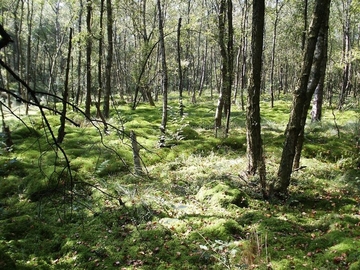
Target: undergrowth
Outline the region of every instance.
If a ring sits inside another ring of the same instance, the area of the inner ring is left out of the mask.
[[[165,138],[166,147],[159,147],[161,115],[160,107],[152,107],[142,104],[134,111],[124,103],[110,120],[111,126],[105,134],[101,125],[88,122],[72,111],[71,117],[80,123],[82,127],[67,126],[65,139],[62,145],[70,161],[71,175],[66,168],[66,160],[54,147],[38,114],[22,118],[27,127],[10,117],[5,119],[11,130],[14,144],[10,152],[2,148],[0,159],[0,269],[7,269],[359,269],[360,259],[360,198],[359,149],[357,145],[360,128],[357,111],[349,110],[337,114],[336,124],[331,110],[325,110],[323,122],[307,124],[302,164],[303,169],[293,172],[288,200],[269,203],[262,200],[256,177],[249,182],[240,176],[246,169],[245,114],[236,107],[232,116],[230,136],[214,138],[213,127],[214,102],[205,99],[197,104],[185,103],[185,115],[179,118],[175,99],[169,106],[169,126]],[[289,113],[289,100],[276,101],[274,110],[265,101],[262,105],[262,122],[268,177],[275,177],[283,141],[283,133]],[[141,177],[133,174],[130,129],[137,133],[144,173]],[[58,116],[48,115],[51,125],[57,130],[59,123]]]

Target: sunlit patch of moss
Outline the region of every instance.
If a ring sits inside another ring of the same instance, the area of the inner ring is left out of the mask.
[[[225,208],[232,204],[241,207],[248,207],[248,199],[245,193],[240,191],[239,189],[217,181],[213,181],[208,183],[201,187],[199,191],[196,196],[197,200],[204,204],[209,204],[212,206],[223,207]]]

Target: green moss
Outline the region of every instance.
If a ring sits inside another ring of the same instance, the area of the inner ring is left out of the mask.
[[[4,248],[0,247],[0,268],[4,270],[12,270],[16,269],[16,264],[14,260],[7,254]]]
[[[223,207],[227,207],[231,204],[235,205],[239,207],[248,207],[247,195],[239,189],[217,181],[213,181],[201,187],[195,198],[203,203],[207,203],[213,206]]]

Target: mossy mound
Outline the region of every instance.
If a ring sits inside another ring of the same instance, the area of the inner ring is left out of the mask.
[[[239,235],[243,234],[241,226],[235,221],[230,219],[219,218],[215,218],[217,219],[210,220],[206,223],[204,227],[200,230],[201,235],[209,239],[218,240],[228,241],[230,240],[232,235]]]
[[[176,135],[177,138],[183,140],[195,140],[200,138],[200,137],[197,131],[196,131],[192,128],[188,126],[184,126],[186,127],[183,127],[179,130],[178,131]]]
[[[218,206],[226,208],[232,205],[235,205],[239,207],[248,207],[248,202],[247,195],[242,191],[237,188],[225,183],[216,181],[211,181],[213,182],[208,183],[201,187],[196,196],[196,199],[201,202],[208,204],[212,206]]]
[[[11,134],[13,139],[25,139],[31,137],[33,137],[37,138],[41,136],[40,132],[34,128],[32,127],[21,126],[21,127],[14,129]]]

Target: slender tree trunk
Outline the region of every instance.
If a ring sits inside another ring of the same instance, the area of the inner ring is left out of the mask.
[[[104,1],[106,0],[101,0],[100,3],[100,10],[99,27],[100,27],[99,31],[99,35],[98,42],[99,40],[98,57],[98,68],[97,73],[98,71],[97,77],[98,83],[97,104],[99,107],[101,102],[102,97],[103,85],[103,75],[102,71],[103,67],[103,56],[104,58],[103,47],[104,40],[103,33],[103,27],[104,7]],[[97,111],[97,117],[101,116],[100,115],[100,111],[98,109]]]
[[[228,72],[226,78],[227,79],[226,92],[227,93],[225,103],[226,122],[225,131],[225,136],[228,136],[229,131],[230,127],[231,102],[231,96],[233,80],[233,68],[234,64],[233,60],[234,56],[233,42],[234,44],[233,37],[234,32],[233,27],[233,5],[231,0],[227,0],[227,30],[228,28],[227,35],[227,54],[226,52],[227,57],[227,61],[228,69],[227,67]]]
[[[158,16],[159,29],[160,43],[160,49],[162,68],[161,74],[162,76],[162,81],[163,99],[162,118],[161,125],[160,129],[162,134],[165,134],[166,130],[168,111],[167,112],[168,102],[168,96],[167,98],[168,90],[168,75],[166,59],[165,47],[165,43],[163,27],[164,26],[162,9],[161,2],[160,0],[157,0]]]
[[[277,30],[279,15],[281,7],[281,5],[279,9],[279,2],[280,1],[276,0],[275,9],[275,18],[273,27],[274,27],[273,31],[272,48],[271,55],[270,80],[270,84],[271,104],[271,108],[275,107],[274,106],[274,79],[275,59],[276,48],[277,34]]]
[[[82,75],[82,53],[81,42],[79,39],[78,43],[78,47],[79,53],[78,52],[77,71],[77,88],[75,98],[75,104],[78,105],[79,105],[81,92],[82,92],[82,85],[81,81]],[[78,33],[80,34],[82,30],[82,20],[83,8],[83,4],[82,0],[80,0],[79,4],[80,4],[79,10],[78,25]]]
[[[307,24],[308,18],[308,0],[304,0],[303,18],[303,23],[304,21],[303,27],[302,40],[302,44],[301,48],[303,52],[304,51],[306,43],[306,40],[308,28],[308,22]]]
[[[178,85],[179,97],[179,108],[180,116],[183,116],[184,112],[183,100],[183,74],[181,62],[181,39],[180,41],[181,35],[181,24],[182,20],[181,16],[178,20],[177,35],[177,57],[178,71],[179,81]]]
[[[91,98],[92,86],[91,65],[92,42],[91,23],[92,4],[91,0],[87,0],[87,10],[86,21],[87,31],[86,58],[86,92],[85,109],[85,113],[87,117],[90,117]]]
[[[332,0],[317,0],[315,3],[315,8],[312,21],[309,32],[304,53],[303,64],[299,81],[299,85],[294,93],[292,109],[285,134],[285,141],[282,153],[279,169],[277,175],[277,181],[274,188],[274,195],[281,197],[287,194],[287,192],[290,182],[290,178],[292,171],[298,139],[301,132],[303,132],[304,126],[303,120],[305,112],[303,111],[310,105],[305,105],[311,102],[311,97],[307,90],[313,62],[315,50],[320,29],[326,22],[326,17],[328,16],[330,1]]]
[[[328,20],[329,14],[327,14],[327,17],[323,19],[326,20],[320,29],[315,51],[312,69],[307,89],[307,97],[306,101],[304,105],[302,117],[301,121],[301,125],[302,129],[298,137],[296,148],[293,168],[296,169],[300,167],[300,159],[304,141],[304,128],[305,128],[308,111],[310,106],[312,97],[316,89],[321,83],[321,78],[325,76],[326,65],[327,57],[326,58],[327,50],[327,44],[328,24]]]
[[[244,7],[243,16],[244,16],[242,29],[243,28],[242,49],[242,55],[241,76],[241,107],[243,111],[245,111],[244,92],[246,88],[247,84],[247,55],[248,39],[248,35],[246,30],[248,23],[248,14],[247,16],[248,10],[248,5],[247,0],[245,0],[244,3]]]
[[[232,13],[232,0],[222,0],[220,4],[219,15],[218,19],[219,29],[219,40],[221,59],[221,75],[222,81],[218,103],[215,114],[215,136],[222,125],[222,114],[223,110],[227,119],[226,123],[225,134],[226,137],[229,130],[230,115],[231,105],[231,95],[233,64],[233,36]]]
[[[247,134],[247,146],[248,168],[248,173],[253,176],[259,170],[260,181],[262,193],[264,198],[268,198],[266,187],[266,172],[265,161],[263,153],[263,144],[261,136],[260,113],[260,100],[261,82],[262,64],[263,42],[264,21],[265,5],[264,0],[253,0],[252,27],[252,39],[251,43],[252,51],[252,71],[250,85],[248,89],[247,114],[246,120]]]
[[[342,109],[345,102],[346,97],[349,93],[351,89],[351,51],[350,28],[350,9],[352,1],[353,0],[344,0],[343,5],[344,5],[345,15],[344,13],[345,18],[343,28],[343,62],[344,62],[342,82],[342,86],[339,99],[338,108],[340,110]]]
[[[326,71],[327,61],[328,41],[328,34],[325,34],[325,37],[324,46],[326,46],[324,49],[324,56],[321,65],[320,69],[321,67],[320,73],[321,71],[319,82],[317,86],[316,87],[313,100],[313,104],[311,114],[311,122],[321,121],[322,113],[323,98],[324,92],[325,83]]]
[[[27,7],[28,11],[27,18],[28,29],[27,36],[27,48],[26,67],[26,74],[25,79],[27,84],[30,85],[30,78],[34,79],[36,79],[31,77],[33,76],[31,67],[32,67],[31,61],[32,55],[31,56],[32,38],[31,40],[32,32],[33,10],[33,1],[28,0],[30,1],[27,2]],[[26,115],[28,115],[29,107],[29,103],[26,103]],[[30,99],[29,98],[29,94],[27,92],[26,94],[26,100]]]
[[[111,0],[106,0],[107,20],[107,29],[108,49],[106,61],[106,83],[105,87],[104,104],[104,117],[107,118],[109,117],[110,109],[111,83],[112,62],[113,54],[113,24],[112,11],[112,7]]]
[[[66,67],[65,76],[64,88],[62,105],[63,105],[62,111],[60,119],[60,126],[58,132],[57,143],[62,143],[66,133],[65,132],[65,122],[66,118],[67,106],[69,90],[69,80],[70,64],[71,60],[72,42],[72,38],[73,30],[74,29],[70,28],[69,40],[68,51]]]

